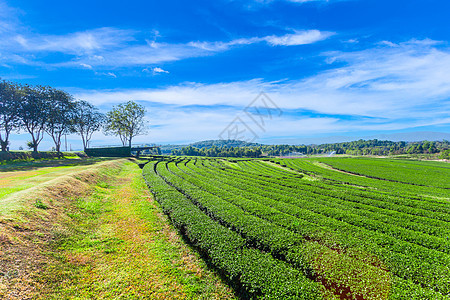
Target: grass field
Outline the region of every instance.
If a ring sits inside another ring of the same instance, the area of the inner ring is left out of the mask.
[[[142,178],[142,171],[135,162],[124,160],[109,161],[73,162],[66,161],[26,164],[20,163],[21,171],[13,171],[13,164],[7,172],[2,172],[4,183],[2,190],[13,185],[20,191],[7,191],[1,200],[0,223],[0,299],[223,299],[235,299],[234,293],[183,240],[163,213],[158,203],[153,200]]]
[[[102,161],[98,159],[69,159],[67,160],[53,160],[31,161],[22,161],[0,165],[0,215],[6,215],[11,211],[19,209],[22,203],[20,199],[22,195],[16,192],[25,191],[49,182],[63,176],[88,169],[93,165]],[[16,199],[9,199],[8,196],[9,196]]]
[[[450,292],[450,169],[447,163],[375,159],[334,158],[326,159],[220,159],[171,157],[149,162],[144,169],[144,176],[150,189],[172,221],[203,256],[227,277],[242,298],[286,299],[448,299]]]
[[[9,163],[0,166],[0,299],[7,299],[357,299],[448,299],[450,294],[450,169],[448,163],[364,158],[255,159],[227,159],[172,157],[162,157],[148,161],[76,159]],[[142,171],[137,165],[147,163]]]

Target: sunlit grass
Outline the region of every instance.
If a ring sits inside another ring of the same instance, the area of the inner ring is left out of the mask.
[[[70,218],[68,225],[68,233],[53,245],[55,253],[59,254],[57,262],[48,267],[40,279],[47,288],[41,299],[64,299],[68,298],[89,299],[233,299],[233,294],[212,271],[207,270],[206,265],[186,246],[152,199],[142,177],[140,169],[134,163],[127,163],[115,180],[111,180],[97,184],[95,191],[90,197],[79,199],[67,214]]]
[[[16,193],[29,190],[27,189],[38,188],[50,181],[72,173],[85,170],[91,167],[91,164],[85,164],[79,165],[79,163],[72,164],[73,158],[67,166],[64,161],[54,161],[43,163],[26,162],[26,168],[34,168],[31,170],[26,170],[22,171],[14,170],[0,172],[0,216],[8,214],[15,210],[21,209],[23,204],[23,197],[19,194],[15,195]],[[49,166],[51,162],[59,166],[53,167]],[[20,166],[24,167],[25,162],[20,162]],[[98,163],[99,161],[93,159],[92,163]],[[11,163],[7,166],[11,167],[16,164]]]

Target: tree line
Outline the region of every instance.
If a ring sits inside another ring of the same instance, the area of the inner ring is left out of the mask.
[[[31,140],[26,145],[36,153],[45,134],[49,135],[54,142],[56,151],[60,152],[62,139],[64,135],[76,133],[81,136],[84,149],[87,148],[94,132],[103,129],[105,134],[119,136],[124,145],[131,145],[132,139],[136,136],[146,132],[145,113],[144,107],[131,101],[116,106],[110,111],[105,114],[99,112],[98,108],[85,100],[77,100],[71,95],[65,91],[48,86],[22,84],[1,80],[0,85],[0,142],[2,151],[8,151],[11,133],[23,131],[29,133]]]
[[[432,154],[440,158],[450,159],[450,144],[447,140],[441,141],[404,142],[382,141],[374,139],[375,140],[361,140],[349,142],[317,145],[265,145],[238,147],[217,146],[198,148],[191,145],[180,149],[172,150],[172,155],[198,156],[221,157],[250,157],[273,156],[287,156],[291,154],[299,154],[310,155],[325,154],[333,152],[337,154],[364,155],[381,155],[385,156],[390,155],[413,154]]]
[[[221,147],[213,146],[210,148],[197,148],[192,146],[182,147],[184,148],[172,150],[172,155],[183,156],[196,156],[219,157],[261,157],[262,153],[261,147]]]
[[[326,144],[315,146],[315,154],[328,153],[334,151],[338,154],[363,155],[380,155],[384,156],[391,155],[414,154],[436,154],[441,153],[450,148],[450,144],[447,140],[439,141],[431,141],[409,142],[401,141],[397,142],[373,139],[374,140],[361,140],[349,142]]]

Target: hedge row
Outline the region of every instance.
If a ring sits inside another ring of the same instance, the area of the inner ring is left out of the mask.
[[[238,234],[214,221],[205,214],[185,196],[169,185],[157,174],[156,170],[162,171],[162,164],[150,163],[144,167],[144,177],[151,191],[173,222],[186,236],[210,261],[216,267],[234,284],[244,298],[255,299],[320,299],[319,285],[305,277],[303,273],[283,262],[276,260],[270,255],[259,250],[246,247],[246,241]]]

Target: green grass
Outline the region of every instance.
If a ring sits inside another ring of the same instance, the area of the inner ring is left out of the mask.
[[[105,160],[91,159],[80,159],[76,160],[70,159],[68,160],[60,160],[38,161],[22,162],[10,163],[2,168],[0,168],[0,216],[10,214],[14,211],[20,210],[24,204],[22,195],[18,192],[28,193],[32,189],[37,190],[43,187],[50,181],[81,171],[89,169],[93,165],[98,164]]]
[[[67,229],[53,245],[52,253],[56,258],[55,262],[48,266],[39,279],[48,288],[40,297],[44,299],[189,299],[234,299],[233,294],[207,266],[182,241],[162,214],[158,205],[151,199],[147,188],[142,178],[141,171],[136,164],[128,162],[118,174],[110,174],[108,181],[98,183],[93,194],[88,197],[80,198],[66,213],[70,219],[66,225]]]
[[[34,204],[36,208],[41,209],[47,209],[49,208],[48,205],[47,205],[40,200],[36,200]]]

